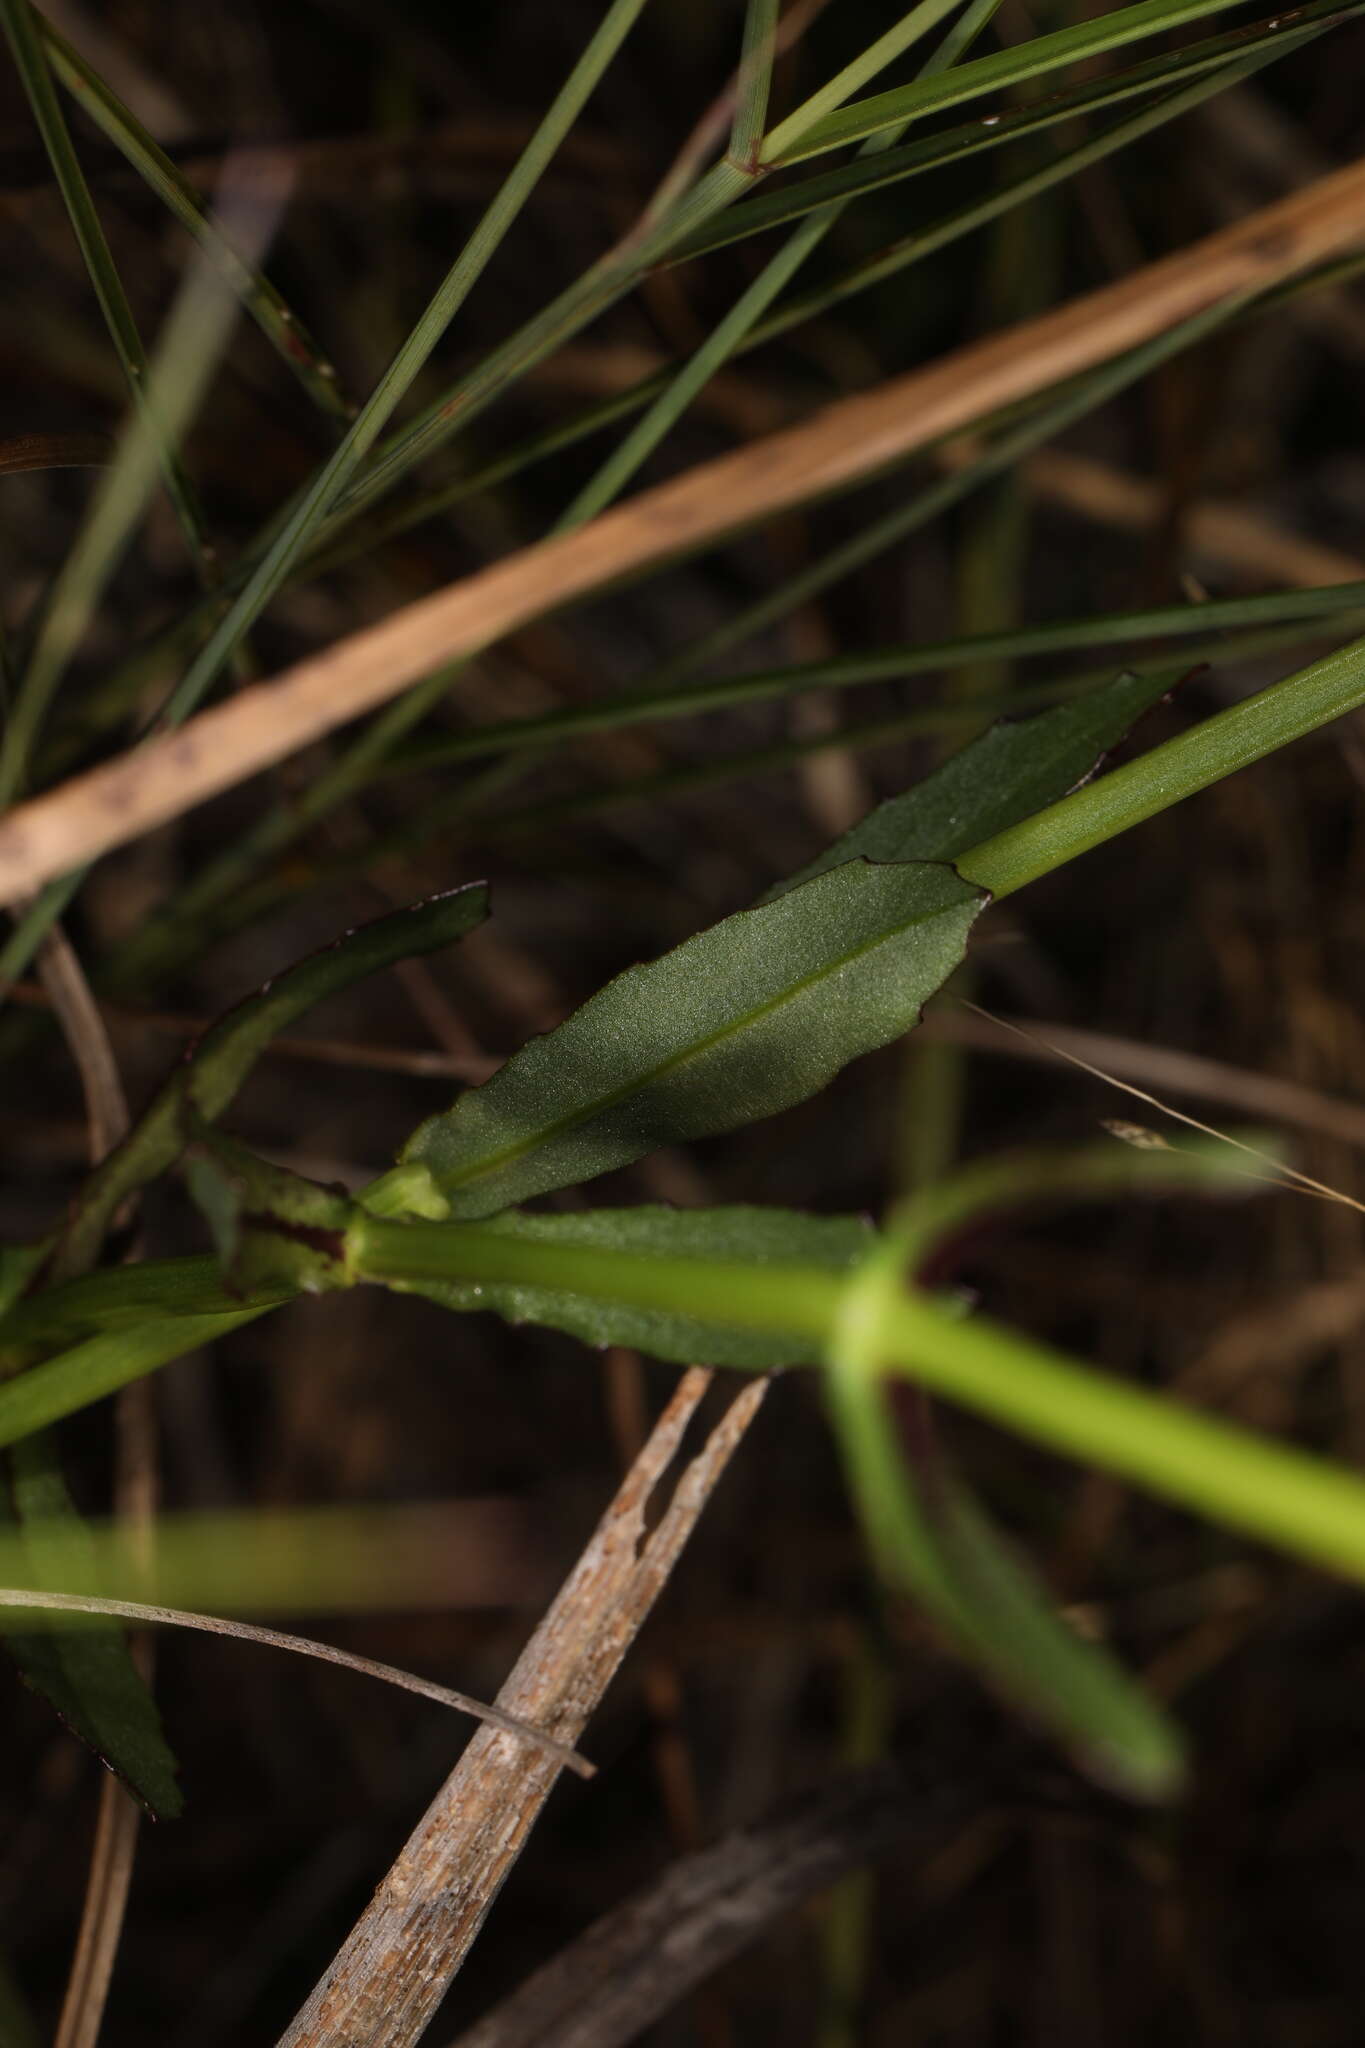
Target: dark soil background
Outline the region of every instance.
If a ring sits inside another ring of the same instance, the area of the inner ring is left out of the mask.
[[[879,1667],[891,1680],[890,1749],[960,1793],[949,1820],[879,1863],[860,2023],[846,2036],[823,2019],[821,1904],[789,1918],[647,2036],[662,2048],[752,2040],[977,2048],[1166,2042],[1317,2048],[1358,2043],[1365,2004],[1365,1612],[1360,1595],[946,1414],[953,1449],[1062,1595],[1116,1642],[1193,1731],[1198,1784],[1174,1815],[1136,1813],[1078,1779],[872,1589],[810,1379],[781,1380],[586,1743],[602,1777],[561,1787],[444,2010],[446,2039],[669,1861],[844,1768],[859,1686]],[[110,1014],[135,1105],[176,1057],[179,1020],[205,1017],[384,902],[487,875],[496,918],[456,954],[367,986],[308,1021],[309,1033],[357,1049],[342,1065],[282,1054],[263,1063],[230,1118],[244,1140],[320,1178],[373,1173],[452,1083],[371,1063],[363,1050],[505,1054],[623,968],[744,904],[935,758],[908,742],[509,833],[502,814],[911,706],[921,680],[588,740],[471,809],[463,838],[362,881],[327,881],[214,944],[190,972]],[[177,1507],[446,1498],[472,1504],[460,1606],[315,1624],[356,1649],[491,1696],[616,1483],[637,1398],[657,1409],[674,1373],[362,1292],[289,1310],[157,1381],[166,1500]],[[372,386],[600,15],[596,0],[108,3],[56,11],[134,102],[202,184],[231,143],[276,146],[296,178],[268,267],[358,392]],[[1145,604],[1365,575],[1365,296],[1350,286],[1231,329],[1066,440],[1088,470],[1150,486],[1146,523],[1115,525],[1081,481],[1046,471],[975,500],[732,656],[735,669]],[[1014,898],[980,927],[974,991],[991,1008],[1204,1055],[1346,1099],[1365,1092],[1362,735],[1346,722]],[[164,1638],[157,1683],[189,1799],[185,1819],[146,1830],[103,2043],[112,2048],[222,2048],[276,2037],[465,1739],[436,1707],[243,1644]],[[732,367],[651,466],[663,475],[1202,234],[1362,147],[1365,29],[1351,24],[1150,143]],[[1359,1219],[1344,1208],[1282,1196],[1225,1204],[1131,1204],[1015,1223],[974,1239],[958,1273],[990,1309],[1102,1363],[1355,1461],[1365,1454],[1365,1296]],[[570,280],[629,223],[734,59],[741,8],[657,0],[423,379],[424,400]],[[450,726],[620,689],[915,486],[901,474],[505,643],[452,696]],[[109,432],[121,414],[120,378],[17,83],[0,64],[0,434]],[[891,1048],[798,1112],[594,1186],[592,1200],[754,1201],[875,1212],[893,1191],[904,1102],[936,1085],[919,1054]],[[98,1771],[38,1702],[7,1681],[0,1804],[0,1939],[43,2024],[56,2015],[83,1884]],[[543,531],[609,444],[600,436],[278,601],[253,643],[265,671]],[[460,460],[478,463],[696,343],[767,252],[752,243],[659,277],[476,423]],[[230,552],[326,451],[325,429],[254,330],[243,324],[189,451],[215,537]],[[29,1026],[5,1040],[0,1235],[26,1239],[49,1225],[81,1174],[86,1133],[76,1075],[57,1038]],[[1084,1073],[972,1053],[965,1062],[961,1152],[1084,1139],[1132,1105]],[[100,867],[71,935],[92,962],[262,807],[251,785]],[[153,333],[185,259],[184,238],[77,116],[72,123],[143,329]],[[2,608],[17,629],[69,546],[90,473],[0,476]],[[193,597],[178,535],[161,505],[85,651],[72,697]],[[851,211],[818,262],[830,274],[1000,175],[983,159],[972,178],[901,185]],[[887,24],[889,6],[852,0],[821,15],[780,74],[787,106]],[[1155,739],[1332,644],[1279,658],[1212,663],[1143,728]],[[320,858],[382,832],[455,785],[456,771],[371,792],[307,849]],[[96,1410],[68,1430],[74,1483],[92,1510],[107,1501],[108,1416]],[[151,1251],[200,1248],[199,1226],[174,1181],[147,1208]],[[1345,1138],[1296,1135],[1296,1163],[1349,1194],[1362,1188]],[[1189,1107],[1240,1127],[1258,1121],[1254,1079],[1240,1108]],[[1003,36],[1055,25],[1005,0]],[[1211,544],[1210,507],[1244,520]]]

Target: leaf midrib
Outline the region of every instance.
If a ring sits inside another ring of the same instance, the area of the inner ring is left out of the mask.
[[[566,1115],[484,1157],[465,1171],[437,1176],[444,1191],[463,1188],[502,1169],[608,1111],[646,1087],[682,1069],[740,1031],[752,1027],[838,970],[867,956],[918,926],[967,906],[966,898],[959,904],[945,904],[921,916],[914,917],[843,954],[820,969],[790,984],[778,995],[658,1063],[642,1075],[597,1098],[578,1111]],[[926,861],[896,865],[916,866],[955,875],[956,871],[945,864]],[[987,892],[977,891],[977,909],[984,907]]]

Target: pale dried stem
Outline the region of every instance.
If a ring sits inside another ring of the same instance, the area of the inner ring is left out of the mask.
[[[476,1734],[328,1970],[285,2035],[279,2048],[406,2048],[424,2033],[522,1849],[557,1777],[557,1765],[487,1728]],[[646,1508],[709,1384],[710,1374],[695,1369],[686,1374],[571,1574],[499,1695],[499,1705],[568,1743],[576,1741],[672,1571],[697,1518],[763,1399],[765,1382],[747,1385],[680,1479],[668,1509],[646,1541]]]
[[[857,482],[985,416],[1095,367],[1228,299],[1263,290],[1365,239],[1365,165],[1362,160],[1122,280],[867,392],[836,403],[810,419],[642,493],[577,530],[549,538],[413,605],[207,710],[186,725],[14,809],[0,824],[0,902],[13,905],[58,875],[180,814],[389,699],[415,680],[562,605],[789,508]]]
[[[137,1804],[118,1779],[108,1774],[101,1784],[95,1831],[79,1931],[53,2048],[94,2048],[101,2028],[124,1921],[134,1865],[141,1815]]]
[[[43,990],[63,1033],[80,1075],[87,1113],[87,1147],[91,1164],[96,1166],[129,1129],[127,1102],[104,1022],[73,948],[60,925],[52,928],[38,956],[37,967]]]
[[[139,1806],[111,1773],[101,1780],[93,1845],[76,1944],[53,2048],[93,2048],[100,2032],[129,1897],[141,1817]],[[89,1157],[94,1166],[123,1138],[130,1124],[127,1103],[105,1024],[74,950],[59,924],[49,933],[38,959],[39,976],[78,1068],[86,1104]],[[116,1404],[115,1511],[129,1526],[144,1558],[149,1550],[157,1490],[155,1446],[150,1387],[144,1383],[123,1389]],[[141,1674],[150,1681],[153,1659],[151,1644],[145,1638],[132,1646]]]
[[[1276,1075],[1265,1075],[1180,1050],[1051,1022],[990,1016],[955,1006],[932,1008],[919,1028],[927,1035],[1010,1057],[1062,1066],[1079,1061],[1116,1078],[1171,1093],[1226,1104],[1272,1123],[1316,1131],[1358,1148],[1365,1148],[1365,1106]]]
[[[556,1741],[520,1717],[402,1669],[318,1641],[235,1619],[166,1607],[159,1604],[22,1587],[0,1589],[0,1608],[93,1616],[107,1616],[225,1636],[288,1651],[376,1679],[472,1717],[534,1747],[558,1767],[568,1768],[586,1779],[595,1775],[595,1768],[569,1746]]]

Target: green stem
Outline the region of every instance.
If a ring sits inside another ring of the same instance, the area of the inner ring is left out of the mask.
[[[885,1305],[879,1348],[886,1369],[1061,1454],[1107,1470],[1175,1503],[1358,1580],[1365,1580],[1365,1478],[1089,1369],[1049,1347],[924,1296],[903,1296]],[[828,1272],[664,1258],[512,1238],[475,1224],[400,1223],[365,1217],[352,1227],[351,1242],[358,1277],[393,1284],[441,1280],[536,1286],[794,1336],[825,1346],[836,1328],[847,1282]]]
[[[1365,705],[1365,639],[1360,639],[1154,749],[964,854],[956,864],[960,872],[998,897],[1007,896],[1050,871],[1333,720]]]

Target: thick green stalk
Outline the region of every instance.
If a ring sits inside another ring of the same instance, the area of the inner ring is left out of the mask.
[[[1078,790],[1060,802],[966,853],[956,864],[965,877],[1001,898],[1095,847],[1331,721],[1365,705],[1365,639],[1360,639]]]
[[[1365,1580],[1365,1478],[1100,1374],[1046,1346],[926,1297],[906,1294],[884,1308],[879,1349],[887,1369],[1058,1452],[1140,1484],[1160,1496],[1358,1580]],[[803,1338],[826,1346],[836,1330],[848,1281],[812,1268],[775,1269],[646,1256],[500,1236],[476,1224],[403,1223],[364,1218],[351,1229],[351,1252],[357,1277],[387,1283],[441,1280],[551,1288]]]

